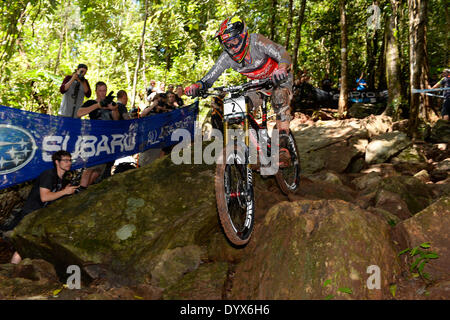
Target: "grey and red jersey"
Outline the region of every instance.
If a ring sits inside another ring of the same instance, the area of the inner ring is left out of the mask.
[[[245,60],[241,63],[237,63],[225,52],[222,53],[214,65],[210,70],[200,81],[208,88],[212,87],[214,83],[224,71],[230,68],[246,76],[251,79],[261,79],[268,78],[272,75],[273,71],[277,69],[279,63],[284,63],[291,65],[292,61],[290,56],[284,47],[272,41],[260,34],[250,33],[250,48],[249,53],[250,57],[250,61]],[[292,91],[293,81],[293,77],[292,72],[289,72],[289,76],[287,81],[280,86],[288,88]]]

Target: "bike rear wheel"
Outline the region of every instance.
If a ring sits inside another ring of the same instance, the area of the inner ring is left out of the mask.
[[[301,170],[299,153],[295,139],[291,131],[290,130],[288,135],[284,134],[280,135],[280,141],[283,135],[287,138],[287,148],[290,154],[290,165],[284,168],[279,168],[277,173],[275,176],[277,182],[280,188],[284,194],[294,193],[298,189],[300,182],[300,174]],[[276,130],[276,127],[273,129]]]
[[[254,225],[254,211],[255,205],[252,181],[252,172],[247,164],[248,154],[240,148],[235,148],[234,152],[230,152],[222,155],[222,162],[218,161],[216,169],[215,186],[217,207],[220,221],[226,236],[233,245],[241,246],[247,244],[250,239]]]

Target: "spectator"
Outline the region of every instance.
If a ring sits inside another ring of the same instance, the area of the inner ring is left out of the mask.
[[[151,102],[154,98],[156,94],[163,93],[165,93],[165,86],[163,83],[159,82],[155,83],[154,80],[152,80],[154,84],[152,91],[149,94],[149,90],[147,93],[147,101]]]
[[[171,84],[169,84],[168,87],[168,89],[166,93],[170,93],[169,92],[173,93],[174,91],[174,86]]]
[[[63,95],[62,101],[60,107],[58,114],[65,117],[70,117],[75,118],[78,110],[81,106],[83,102],[85,96],[89,98],[91,95],[91,89],[88,81],[85,77],[88,67],[84,64],[79,64],[75,72],[71,75],[67,75],[64,79],[60,87],[60,91]]]
[[[128,120],[131,118],[129,114],[126,106],[128,101],[128,97],[126,91],[122,90],[119,90],[117,94],[117,103],[119,115],[119,120]]]
[[[118,105],[112,101],[112,98],[106,96],[107,86],[104,82],[98,82],[96,85],[96,100],[87,100],[78,111],[77,116],[80,118],[88,114],[91,120],[120,120],[120,115],[118,109]],[[86,169],[83,173],[81,180],[81,188],[85,189],[86,188],[97,180],[97,178],[103,176],[103,175],[108,164],[105,163]]]
[[[444,101],[443,106],[441,111],[441,115],[443,119],[448,121],[449,120],[450,110],[450,90],[446,90],[445,92],[444,90]],[[450,86],[450,69],[445,69],[442,74],[442,79],[434,85],[431,89],[435,89],[439,87],[449,88]]]
[[[331,92],[332,90],[332,83],[330,79],[328,74],[326,74],[324,79],[322,80],[321,85],[322,90],[326,91],[327,92]]]
[[[364,74],[364,72],[362,72],[360,78],[356,80],[356,84],[357,86],[356,90],[359,91],[363,91],[367,90],[367,83],[365,79],[363,78]]]
[[[140,116],[143,117],[148,116],[152,114],[162,113],[165,112],[170,111],[168,107],[167,94],[163,93],[157,93],[154,97],[150,104],[151,105],[144,110],[143,110]]]
[[[72,162],[70,153],[63,150],[55,152],[52,156],[53,168],[44,171],[36,180],[20,213],[14,216],[1,227],[2,232],[6,232],[15,228],[25,216],[34,211],[45,207],[52,202],[65,196],[73,194],[79,186],[72,186],[70,184],[63,186],[63,177],[65,173],[71,169]],[[21,259],[17,252],[15,252],[11,261],[11,263],[19,263]]]
[[[182,97],[184,94],[184,90],[183,86],[179,85],[177,85],[175,90],[176,96],[176,101],[179,107],[180,107],[184,106],[184,102],[182,98]]]
[[[147,101],[151,101],[150,95],[151,97],[152,93],[156,92],[156,82],[155,80],[151,80],[150,83],[149,87],[146,89],[146,93]]]
[[[119,120],[120,116],[119,114],[117,105],[111,101],[106,101],[107,85],[101,81],[96,84],[96,100],[89,100],[85,102],[77,112],[77,117],[80,118],[88,114],[91,120]],[[107,103],[106,105],[102,105],[102,103]]]
[[[161,82],[159,86],[158,94],[159,93],[164,93],[166,92],[165,88],[165,84]]]
[[[179,106],[177,102],[176,101],[176,94],[173,92],[167,92],[167,103],[169,111],[177,109]]]
[[[131,119],[135,119],[139,117],[140,109],[138,108],[133,108],[130,112],[129,114]]]

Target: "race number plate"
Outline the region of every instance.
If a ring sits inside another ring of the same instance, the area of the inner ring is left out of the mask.
[[[227,117],[237,117],[245,115],[246,109],[245,101],[245,97],[243,96],[239,96],[241,97],[225,99],[224,104],[224,116]]]

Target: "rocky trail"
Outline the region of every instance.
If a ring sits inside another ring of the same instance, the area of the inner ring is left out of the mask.
[[[214,190],[214,165],[174,165],[168,156],[138,169],[118,174],[77,195],[57,202],[26,217],[13,233],[10,244],[0,242],[0,299],[301,299],[450,299],[450,242],[449,238],[450,216],[450,124],[440,121],[427,131],[423,141],[411,141],[404,132],[405,122],[394,123],[386,116],[371,116],[361,119],[315,121],[302,114],[297,114],[291,125],[301,154],[302,176],[301,186],[296,194],[284,196],[273,179],[255,175],[256,212],[254,233],[249,244],[243,248],[232,247],[224,237],[217,218]],[[18,189],[0,194],[2,206],[2,219],[27,196],[26,190]],[[82,272],[81,289],[69,289],[66,284],[69,274],[66,269],[72,265],[79,266]],[[17,249],[25,259],[16,266],[8,263],[13,249]],[[404,249],[415,249],[416,255],[400,254]],[[421,265],[417,258],[427,256]]]

